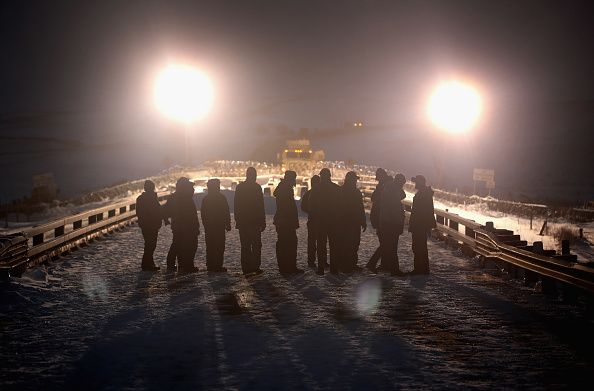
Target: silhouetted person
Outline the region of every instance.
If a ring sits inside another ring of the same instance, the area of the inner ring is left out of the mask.
[[[311,189],[307,190],[303,196],[301,200],[301,210],[308,214],[307,228],[308,232],[307,241],[308,267],[316,267],[316,261],[317,249],[316,242],[317,240],[315,228],[315,215],[311,212],[310,201],[310,197],[312,190],[318,185],[320,181],[320,177],[318,175],[314,175],[311,179]]]
[[[193,200],[194,188],[194,183],[187,178],[183,177],[177,180],[175,193],[169,199],[165,208],[165,216],[171,218],[171,227],[173,234],[173,242],[170,249],[178,259],[178,271],[183,272],[194,272],[199,269],[193,265],[194,259],[198,243],[198,237],[200,233],[200,227],[196,207]],[[168,253],[168,270],[170,267],[170,259]]]
[[[413,198],[413,203],[409,223],[409,230],[412,234],[412,248],[414,256],[414,269],[412,274],[429,274],[429,264],[427,244],[427,237],[431,230],[436,227],[433,200],[433,191],[430,186],[426,186],[426,179],[421,175],[411,178],[415,185],[417,192]]]
[[[296,263],[297,259],[297,238],[296,231],[299,227],[298,214],[296,203],[294,197],[294,188],[296,184],[296,172],[291,170],[287,170],[274,192],[276,200],[276,212],[274,216],[274,223],[277,232],[276,255],[280,274],[287,274],[301,272],[297,267]]]
[[[223,267],[225,244],[225,231],[231,231],[230,215],[229,208],[226,197],[220,191],[220,180],[215,178],[207,181],[208,194],[202,199],[201,210],[201,217],[205,232],[206,252],[206,263],[208,271],[217,272],[225,272],[228,270]]]
[[[257,176],[255,168],[249,167],[246,171],[246,180],[237,185],[234,200],[234,215],[236,227],[239,231],[241,244],[241,263],[243,274],[257,273],[261,273],[261,234],[264,230],[266,226],[265,212],[263,194],[261,186],[256,182]]]
[[[376,176],[375,178],[378,183],[371,197],[372,205],[370,213],[370,221],[372,226],[376,231],[379,241],[380,235],[380,225],[379,221],[380,209],[380,203],[381,193],[385,184],[390,178],[384,169],[380,167],[376,171]],[[365,267],[373,272],[377,272],[377,264],[381,257],[381,244],[379,245]],[[387,269],[381,261],[379,269]]]
[[[144,249],[141,266],[141,269],[145,271],[155,271],[161,269],[154,264],[153,255],[157,244],[158,232],[162,224],[162,212],[155,188],[155,184],[149,180],[144,181],[144,191],[136,200],[136,213],[138,220],[138,224],[141,230],[144,240]]]
[[[348,171],[341,189],[339,226],[341,255],[341,271],[347,273],[362,269],[357,265],[358,259],[358,253],[361,237],[361,231],[365,231],[367,227],[362,195],[356,185],[359,178],[354,171]]]
[[[316,219],[317,246],[318,264],[318,274],[324,274],[324,266],[327,262],[327,243],[329,243],[330,253],[330,273],[339,273],[339,257],[338,226],[339,203],[341,192],[340,187],[331,181],[331,173],[328,168],[324,168],[319,173],[320,179],[320,183],[317,188],[312,190],[310,197],[310,208]]]
[[[380,205],[380,244],[382,261],[392,274],[398,276],[405,275],[400,271],[397,251],[399,236],[403,233],[405,216],[403,206],[401,202],[406,196],[402,186],[407,182],[403,174],[397,174],[393,180],[386,182],[381,193]]]

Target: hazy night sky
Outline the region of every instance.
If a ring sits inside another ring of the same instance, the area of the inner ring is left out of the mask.
[[[92,165],[96,171],[111,171],[125,162],[134,169],[88,181],[96,173],[89,172],[84,186],[62,184],[67,193],[135,176],[149,175],[162,168],[162,159],[175,154],[176,142],[171,123],[159,117],[150,103],[151,82],[156,71],[169,60],[188,60],[201,66],[212,78],[217,91],[214,110],[201,126],[213,131],[195,137],[197,158],[246,158],[263,145],[258,139],[266,129],[280,141],[285,135],[273,133],[280,127],[319,129],[312,141],[328,151],[328,157],[401,167],[408,175],[431,170],[445,138],[433,133],[423,117],[423,108],[432,87],[443,77],[462,77],[475,83],[485,95],[486,115],[475,133],[450,144],[445,156],[454,184],[464,185],[473,166],[496,168],[500,186],[512,189],[528,179],[536,183],[568,180],[594,198],[593,157],[594,131],[594,11],[590,2],[533,1],[384,1],[207,1],[185,2],[130,1],[120,2],[19,2],[0,4],[0,40],[3,54],[0,69],[0,141],[0,170],[23,167],[8,180],[18,190],[3,197],[28,191],[32,174],[53,170],[60,185],[59,168],[51,167],[64,144],[52,145],[52,152],[43,151],[48,146],[16,141],[13,137],[38,136],[81,142],[83,147],[107,153]],[[338,132],[345,122],[361,118],[369,126],[364,136]],[[403,144],[422,150],[409,158]],[[375,146],[393,143],[390,150],[375,151]]]

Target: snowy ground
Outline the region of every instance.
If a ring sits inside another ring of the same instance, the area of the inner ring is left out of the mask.
[[[278,275],[274,255],[275,233],[270,225],[264,234],[263,275],[246,279],[240,274],[238,235],[234,229],[228,236],[226,257],[227,274],[207,274],[204,270],[203,235],[195,262],[203,271],[190,275],[161,272],[153,274],[139,271],[142,241],[138,227],[134,226],[101,239],[46,266],[31,270],[24,277],[0,284],[0,385],[3,390],[68,388],[77,389],[415,389],[517,389],[570,388],[593,378],[594,354],[590,345],[593,315],[583,303],[570,305],[558,302],[553,297],[537,293],[498,273],[479,268],[472,259],[464,258],[437,242],[430,242],[432,276],[395,278],[385,275],[360,274],[319,277],[311,270],[300,276],[285,278]],[[363,264],[378,243],[369,231],[363,235],[359,264]],[[400,243],[402,269],[411,270],[410,236],[405,234]],[[163,262],[171,239],[170,230],[163,227],[155,257]],[[299,229],[300,265],[305,265],[305,228]]]

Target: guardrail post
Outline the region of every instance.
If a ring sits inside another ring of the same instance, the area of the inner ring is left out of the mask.
[[[542,254],[544,253],[543,242],[541,241],[534,241],[533,244],[532,252],[536,253],[537,254]]]
[[[58,237],[64,235],[64,226],[59,226],[54,229],[54,237]]]
[[[569,240],[562,240],[561,253],[563,255],[569,255],[570,253],[570,245]]]

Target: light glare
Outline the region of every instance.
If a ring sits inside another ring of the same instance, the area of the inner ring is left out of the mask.
[[[476,90],[469,85],[456,81],[449,81],[437,87],[430,99],[428,109],[428,114],[431,121],[438,127],[443,130],[454,133],[466,132],[475,125],[478,120],[482,110],[482,104],[480,96]]]
[[[155,82],[154,93],[155,104],[160,111],[167,116],[181,122],[188,124],[200,119],[204,117],[211,107],[213,98],[213,89],[210,80],[202,73],[198,70],[190,66],[184,65],[170,65],[159,74]]]

